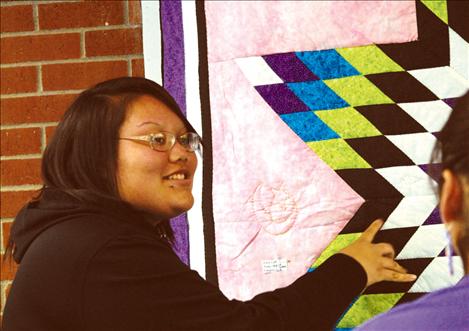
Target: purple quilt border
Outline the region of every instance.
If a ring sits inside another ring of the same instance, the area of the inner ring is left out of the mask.
[[[183,113],[186,114],[185,87],[184,40],[182,18],[182,6],[180,0],[160,1],[160,11],[163,47],[163,85],[174,98],[179,105]],[[175,233],[175,243],[174,247],[176,253],[184,263],[189,264],[189,232],[186,212],[172,219],[171,220],[171,225]]]

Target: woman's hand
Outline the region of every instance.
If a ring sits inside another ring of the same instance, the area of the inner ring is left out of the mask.
[[[376,234],[383,224],[383,220],[375,220],[363,233],[357,240],[342,250],[341,253],[348,255],[358,261],[365,270],[367,275],[367,287],[375,283],[382,281],[407,282],[413,281],[417,278],[416,275],[408,274],[406,269],[399,265],[394,259],[395,252],[392,246],[387,243],[383,243],[373,244],[372,242]]]

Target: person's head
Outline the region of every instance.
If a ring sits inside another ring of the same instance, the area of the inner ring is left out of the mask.
[[[459,99],[447,122],[438,137],[438,141],[434,151],[434,160],[441,162],[442,170],[440,184],[440,210],[443,221],[450,233],[453,245],[463,260],[465,272],[469,274],[469,93],[467,93]]]
[[[193,148],[198,146],[198,135],[183,135],[195,131],[182,114],[177,104],[167,91],[159,85],[145,78],[125,77],[103,82],[81,93],[65,113],[44,153],[42,164],[42,175],[45,186],[56,188],[73,193],[82,190],[128,202],[133,206],[151,213],[163,219],[171,218],[189,209],[193,203],[191,188],[197,161]]]

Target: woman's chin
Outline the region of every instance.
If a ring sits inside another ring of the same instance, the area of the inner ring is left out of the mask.
[[[190,198],[182,200],[176,201],[178,202],[171,206],[171,211],[169,217],[169,218],[173,218],[178,216],[186,212],[191,209],[194,203],[194,200],[192,196]]]
[[[186,212],[192,208],[194,203],[194,200],[191,194],[191,197],[186,201],[179,206],[179,211],[178,215],[182,213]]]

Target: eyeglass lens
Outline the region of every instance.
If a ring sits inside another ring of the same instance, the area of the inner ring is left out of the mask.
[[[163,132],[150,135],[150,144],[151,148],[160,151],[167,151],[173,147],[177,139],[179,143],[189,151],[195,151],[199,149],[200,139],[198,135],[194,133],[190,132],[182,135],[176,138],[174,134],[166,132]]]

